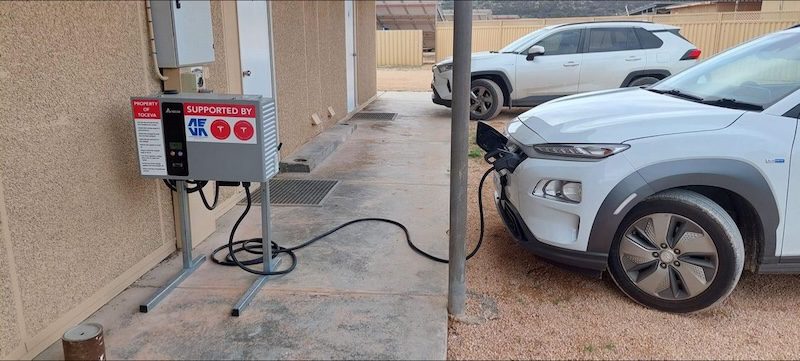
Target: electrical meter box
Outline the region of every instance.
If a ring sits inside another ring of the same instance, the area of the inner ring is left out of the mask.
[[[148,97],[133,97],[131,102],[141,175],[146,177],[181,180],[200,180],[266,182],[279,171],[279,146],[275,104],[273,99],[260,96],[187,93],[183,94],[166,94]]]
[[[171,1],[151,1],[152,23],[159,67],[164,68],[177,68],[209,63],[214,61],[213,37],[210,4],[208,0],[175,0]]]

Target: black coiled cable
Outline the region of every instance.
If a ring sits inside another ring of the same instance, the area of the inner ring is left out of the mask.
[[[264,271],[251,268],[251,266],[263,263],[263,257],[244,260],[239,260],[236,254],[246,253],[256,255],[263,256],[263,239],[259,238],[253,238],[242,240],[234,240],[235,234],[238,228],[251,209],[252,203],[249,183],[243,183],[247,201],[246,207],[235,223],[230,233],[228,243],[213,250],[209,258],[215,263],[227,266],[236,266],[250,273],[261,275],[281,275],[288,274],[296,268],[298,260],[295,251],[302,249],[346,227],[356,223],[376,221],[392,224],[398,227],[403,231],[406,241],[410,248],[419,254],[431,260],[442,263],[448,263],[447,259],[440,258],[421,250],[412,242],[407,227],[401,223],[390,219],[375,217],[361,218],[352,220],[339,225],[298,245],[291,247],[283,247],[272,241],[270,245],[273,259],[280,254],[287,254],[290,258],[290,263],[288,267],[278,271]],[[482,191],[486,179],[494,169],[490,168],[481,177],[478,189],[478,201],[480,224],[479,238],[474,249],[467,255],[466,259],[472,258],[481,247],[484,235],[484,214],[482,198]],[[223,259],[218,259],[217,254],[227,249],[228,253]],[[214,205],[216,206],[217,196],[215,195]],[[204,198],[202,192],[200,198]],[[217,186],[217,195],[219,190]]]

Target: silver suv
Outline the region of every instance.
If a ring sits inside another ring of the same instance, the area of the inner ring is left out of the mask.
[[[529,33],[497,51],[472,54],[471,117],[477,120],[488,120],[499,114],[503,106],[534,106],[565,95],[621,87],[638,87],[652,84],[668,76],[679,72],[695,64],[702,52],[682,36],[677,27],[655,23],[626,21],[622,22],[593,22],[549,26]],[[447,59],[433,66],[433,102],[450,107],[451,101],[452,59]]]

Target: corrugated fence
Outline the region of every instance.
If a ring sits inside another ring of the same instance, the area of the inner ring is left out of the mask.
[[[423,60],[422,51],[422,30],[378,30],[376,34],[376,57],[378,66],[417,66],[421,65]]]
[[[472,52],[496,50],[526,34],[549,25],[580,22],[619,20],[635,20],[674,25],[681,28],[681,34],[703,50],[703,57],[707,57],[758,36],[787,28],[800,22],[800,12],[783,11],[785,12],[748,12],[671,15],[590,17],[533,19],[525,19],[502,21],[474,21],[472,35]],[[438,22],[436,28],[436,57],[438,61],[452,56],[452,45],[453,27],[452,22]]]

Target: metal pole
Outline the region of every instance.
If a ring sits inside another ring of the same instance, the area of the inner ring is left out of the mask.
[[[186,269],[191,268],[192,256],[191,221],[190,223],[189,206],[189,199],[185,181],[176,181],[176,186],[178,193],[178,200],[180,208],[180,213],[182,222],[181,226],[182,244],[182,252],[183,268]]]
[[[176,183],[180,213],[182,247],[181,251],[183,264],[182,271],[172,278],[165,286],[160,289],[139,307],[141,313],[146,313],[151,310],[185,279],[199,267],[206,259],[205,255],[192,259],[192,251],[191,228],[189,210],[189,199],[185,181],[179,180]]]
[[[261,205],[263,252],[263,264],[265,273],[274,271],[271,247],[272,236],[271,231],[271,214],[270,195],[269,182],[261,182]]]
[[[450,193],[449,262],[448,307],[449,314],[457,316],[463,314],[466,295],[465,264],[466,260],[466,253],[467,191],[467,180],[468,170],[467,155],[468,151],[469,113],[470,106],[472,1],[455,1],[454,4],[453,63],[452,110],[451,135]]]
[[[280,257],[272,258],[271,242],[272,238],[271,231],[271,214],[270,199],[269,182],[261,182],[261,207],[263,256],[263,272],[273,272],[277,270],[281,260]],[[231,316],[239,317],[268,280],[269,276],[262,275],[256,279],[236,304],[231,312]]]

